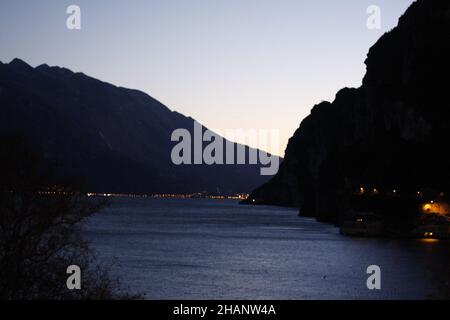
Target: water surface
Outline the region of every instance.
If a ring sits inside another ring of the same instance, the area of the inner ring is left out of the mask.
[[[443,279],[447,279],[450,251],[448,241],[427,242],[416,240],[361,239],[341,236],[335,227],[297,216],[297,210],[293,209],[264,206],[243,206],[232,200],[182,199],[144,199],[114,199],[110,207],[91,219],[84,229],[85,236],[90,240],[102,259],[109,261],[115,259],[114,271],[130,291],[143,294],[149,299],[419,299],[440,297]],[[374,264],[382,267],[381,290],[368,290],[366,268]]]

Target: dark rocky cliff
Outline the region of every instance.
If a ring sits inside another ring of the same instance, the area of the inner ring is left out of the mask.
[[[325,102],[315,106],[289,141],[284,160],[277,175],[252,193],[251,198],[260,203],[300,207],[300,214],[314,216],[319,220],[337,223],[348,205],[347,197],[361,187],[386,193],[393,190],[406,195],[422,190],[449,190],[450,178],[449,157],[448,153],[450,133],[449,119],[450,67],[449,51],[450,37],[450,1],[420,0],[412,4],[400,19],[396,28],[382,36],[370,50],[366,61],[367,71],[361,87],[356,89],[346,88],[338,92],[333,103]]]

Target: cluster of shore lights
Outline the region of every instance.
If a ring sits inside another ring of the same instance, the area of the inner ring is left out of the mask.
[[[360,194],[362,194],[366,193],[366,189],[364,187],[360,187],[359,190]],[[380,191],[376,188],[374,188],[370,191],[373,193],[378,194],[379,192]],[[395,190],[394,191],[395,193]]]
[[[138,198],[146,198],[149,196],[145,194],[137,194],[119,193],[87,193],[86,195],[89,197],[119,197]]]
[[[374,189],[371,189],[371,193],[374,194],[380,194],[380,190],[376,188],[372,188]],[[366,189],[365,188],[361,186],[359,189],[359,193],[361,194],[365,194],[366,193]],[[416,194],[418,197],[422,197],[423,196],[423,192],[421,191],[417,191]],[[392,192],[394,194],[398,194],[398,190],[397,189],[393,189]],[[442,192],[438,195],[441,197],[444,197],[444,192]],[[434,201],[430,202],[433,203],[433,202]]]
[[[359,193],[361,194],[365,194],[366,193],[366,189],[364,187],[360,187],[359,189]],[[375,194],[379,194],[380,193],[379,189],[375,188],[373,188],[372,190],[371,188],[371,193]],[[393,193],[395,193],[398,191],[394,190],[393,189]]]

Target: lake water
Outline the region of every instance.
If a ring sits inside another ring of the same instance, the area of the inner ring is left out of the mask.
[[[367,239],[348,238],[340,235],[337,228],[311,219],[298,217],[295,209],[261,206],[243,206],[232,200],[182,199],[143,199],[113,199],[110,207],[92,218],[84,227],[84,233],[104,261],[116,260],[112,271],[121,278],[123,285],[132,292],[144,294],[147,299],[419,299],[440,297],[443,281],[448,280],[450,252],[449,243],[442,241]],[[367,276],[366,270],[369,265],[378,265],[381,269],[381,290],[368,290],[366,284]]]

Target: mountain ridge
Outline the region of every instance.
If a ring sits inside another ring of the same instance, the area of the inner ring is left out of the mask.
[[[246,192],[268,178],[259,175],[260,165],[220,165],[176,166],[171,163],[170,150],[176,144],[169,139],[174,129],[184,128],[192,133],[194,120],[170,109],[159,101],[142,91],[117,86],[69,69],[42,64],[34,68],[22,60],[15,58],[8,64],[0,63],[0,133],[0,135],[23,135],[41,150],[47,160],[55,161],[61,166],[60,175],[81,177],[89,191],[124,192],[131,193],[172,192],[183,193],[204,191],[222,193]],[[235,149],[239,145],[234,143]]]

